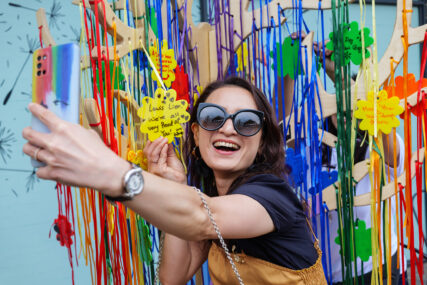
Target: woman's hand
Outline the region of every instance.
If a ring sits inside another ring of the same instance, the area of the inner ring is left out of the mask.
[[[122,179],[126,171],[131,168],[130,164],[118,156],[106,146],[95,131],[86,129],[79,125],[62,120],[49,110],[37,104],[29,104],[29,111],[50,129],[51,133],[40,133],[27,126],[22,132],[23,138],[29,141],[23,147],[23,152],[28,155],[46,164],[46,166],[39,168],[36,173],[39,178],[53,180],[69,185],[76,186],[93,188],[99,190],[107,195],[115,196],[119,196],[123,188]]]
[[[187,179],[184,168],[181,162],[177,157],[173,148],[173,144],[168,144],[168,139],[161,137],[152,142],[148,140],[144,148],[144,153],[147,158],[148,162],[148,171],[152,173],[162,177],[179,183],[186,184]]]

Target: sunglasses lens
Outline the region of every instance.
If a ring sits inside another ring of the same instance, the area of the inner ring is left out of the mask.
[[[216,130],[221,127],[224,121],[225,116],[224,112],[220,109],[216,107],[212,106],[209,106],[204,108],[200,111],[199,118],[199,123],[204,129],[209,130]]]
[[[252,112],[247,111],[243,111],[243,112],[238,113],[234,119],[234,125],[236,129],[241,135],[246,136],[250,136],[254,135],[260,130],[262,125],[261,118],[256,114]]]

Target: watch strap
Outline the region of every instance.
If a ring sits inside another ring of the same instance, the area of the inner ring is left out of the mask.
[[[122,196],[114,197],[106,195],[105,194],[105,198],[111,202],[119,202],[128,201],[132,199],[132,197],[128,197],[123,195]]]
[[[129,195],[129,193],[125,193],[119,196],[115,197],[113,197],[108,195],[104,195],[106,199],[113,203],[116,202],[120,202],[127,201],[131,200],[134,196],[135,195]],[[129,162],[131,165],[133,170],[134,169],[141,169],[140,167],[133,163]],[[125,189],[125,185],[123,188]],[[126,177],[126,174],[125,175]]]

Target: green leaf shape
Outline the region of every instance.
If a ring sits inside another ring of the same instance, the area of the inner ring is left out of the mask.
[[[124,81],[125,77],[122,71],[120,64],[117,64],[115,73],[114,88],[116,90],[125,90],[125,86]],[[109,61],[110,82],[113,82],[113,77],[114,61]],[[105,65],[103,60],[101,63],[101,65],[103,81],[105,85]],[[99,77],[97,77],[97,85],[99,91]]]
[[[362,220],[358,220],[355,226],[355,244],[357,257],[359,257],[363,262],[367,262],[372,254],[371,239],[371,228],[366,229],[366,222]],[[342,254],[342,246],[340,243],[340,233],[338,229],[338,235],[334,241],[336,244],[340,245],[341,249],[340,250],[340,254]],[[354,261],[353,249],[351,246],[351,260]]]
[[[275,66],[280,67],[282,64],[282,68],[278,68],[278,76],[281,77],[288,75],[293,79],[295,79],[295,75],[303,74],[302,65],[300,61],[298,68],[298,72],[295,72],[297,68],[298,55],[298,51],[300,46],[298,40],[294,40],[290,37],[286,37],[282,44],[276,42],[276,46],[277,60],[275,64],[273,61],[272,68],[274,71]],[[280,58],[280,48],[281,47],[282,54],[283,66]],[[270,56],[274,61],[274,56],[273,52],[270,52]]]
[[[350,61],[359,66],[362,62],[362,52],[361,31],[356,21],[354,21],[349,24],[347,23],[342,23],[342,29],[344,32],[344,64],[347,65]],[[365,43],[365,59],[370,57],[370,53],[368,49],[374,42],[374,39],[370,35],[370,29],[365,27],[363,30],[364,39]],[[333,31],[329,35],[330,41],[326,44],[326,48],[330,50],[334,51],[334,43],[333,45],[334,38]],[[332,60],[334,58],[332,55]]]

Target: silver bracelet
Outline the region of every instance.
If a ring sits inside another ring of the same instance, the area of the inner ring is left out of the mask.
[[[210,209],[199,188],[193,187],[199,195],[203,204],[204,204],[204,207],[207,211],[210,220],[212,224],[220,242],[230,263],[235,274],[238,280],[240,285],[244,285],[236,266],[235,265],[232,259],[228,249],[223,238],[217,225],[214,219]]]

